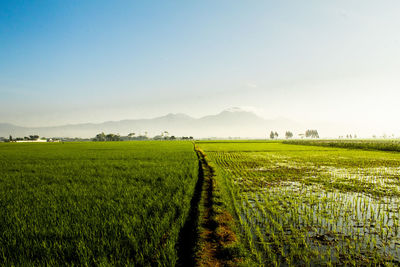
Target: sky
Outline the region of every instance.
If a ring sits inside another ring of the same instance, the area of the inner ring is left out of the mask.
[[[319,1],[101,1],[16,1],[0,1],[0,121],[23,126],[48,126],[78,123],[156,117],[171,113],[183,113],[196,117],[214,114],[231,107],[242,107],[268,119],[284,117],[301,122],[321,122],[344,127],[367,134],[374,132],[400,135],[400,30],[400,1]]]

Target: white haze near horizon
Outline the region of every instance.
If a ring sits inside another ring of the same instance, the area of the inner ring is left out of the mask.
[[[10,16],[1,18],[0,67],[0,121],[23,126],[47,126],[158,117],[170,113],[184,113],[195,118],[218,113],[230,107],[240,107],[267,119],[285,118],[321,129],[323,136],[330,137],[355,133],[362,137],[380,136],[384,134],[400,136],[400,32],[399,1],[310,1],[300,3],[296,1],[275,2],[234,3],[230,1],[177,4],[165,3],[155,6],[148,3],[134,3],[111,6],[105,1],[97,1],[95,10],[90,2],[79,5],[45,2],[42,6],[27,3],[24,8],[16,6],[3,11]],[[59,16],[56,21],[51,12]]]

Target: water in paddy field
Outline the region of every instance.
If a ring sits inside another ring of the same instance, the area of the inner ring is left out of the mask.
[[[358,193],[340,192],[336,190],[331,192],[318,190],[313,186],[300,186],[296,183],[290,184],[286,183],[280,187],[271,188],[259,193],[248,193],[247,201],[243,201],[244,210],[253,210],[250,214],[243,214],[243,219],[248,220],[248,224],[257,226],[263,230],[263,225],[271,225],[271,218],[283,227],[284,233],[290,237],[293,227],[303,232],[305,239],[310,246],[319,250],[327,251],[331,248],[338,247],[343,251],[353,248],[361,255],[368,255],[374,250],[383,255],[387,255],[400,263],[400,255],[399,251],[400,241],[399,216],[400,203],[398,198],[390,197],[375,198]],[[280,205],[279,211],[284,212],[275,216],[269,217],[267,205]],[[252,216],[254,212],[258,214]]]
[[[212,151],[206,152],[229,183],[230,191],[238,218],[242,235],[251,253],[260,265],[270,266],[277,265],[357,265],[393,265],[400,264],[400,218],[400,158],[398,154],[382,152],[357,150],[308,148],[293,146],[289,147],[278,144],[264,144],[260,146],[250,144],[220,145],[219,149],[215,149],[216,145],[209,145]]]
[[[317,171],[305,173],[314,179],[324,179],[336,185],[330,188],[325,185],[326,181],[322,183],[317,182],[305,184],[301,182],[286,181],[270,183],[266,187],[246,189],[241,188],[241,217],[246,223],[250,229],[255,247],[263,254],[265,248],[261,243],[267,243],[276,250],[280,246],[284,247],[280,261],[286,262],[285,258],[291,254],[293,249],[286,244],[292,242],[294,238],[303,239],[308,250],[316,252],[313,261],[316,265],[319,261],[329,261],[338,263],[349,258],[354,259],[358,262],[368,262],[377,257],[385,261],[400,263],[400,222],[399,218],[400,200],[393,192],[398,192],[400,168],[394,167],[346,169],[320,166]],[[246,185],[246,176],[242,176],[233,179],[237,185]],[[299,169],[298,163],[282,162],[273,167],[291,166]],[[252,168],[252,172],[262,172],[270,170],[269,166],[265,167]],[[359,186],[360,192],[349,191],[355,186]],[[343,187],[340,190],[334,187]],[[275,233],[271,238],[271,232]]]

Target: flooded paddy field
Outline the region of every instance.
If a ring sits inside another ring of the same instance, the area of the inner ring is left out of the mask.
[[[377,151],[283,144],[278,142],[204,142],[199,144],[216,170],[217,178],[226,185],[226,191],[231,200],[231,208],[236,217],[242,240],[255,262],[265,266],[320,265],[350,265],[363,266],[383,264],[387,266],[400,264],[400,220],[399,216],[400,202],[400,153]]]

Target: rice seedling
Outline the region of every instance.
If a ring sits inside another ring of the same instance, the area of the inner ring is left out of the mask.
[[[392,139],[390,140],[292,140],[284,141],[283,143],[287,144],[306,145],[319,146],[332,147],[336,147],[352,149],[380,150],[385,151],[395,151],[400,152],[400,140],[396,139]]]
[[[388,150],[397,151],[387,147],[395,147],[396,143],[373,145],[362,142],[363,150],[332,149],[328,143],[321,147],[287,144],[276,142],[201,142],[197,144],[204,150],[210,160],[216,167],[219,179],[226,181],[230,184],[228,188],[236,215],[246,243],[257,264],[268,266],[273,265],[339,265],[400,264],[399,248],[400,244],[399,226],[400,196],[400,154],[380,151],[368,151],[363,149]],[[351,148],[359,148],[357,144]]]

